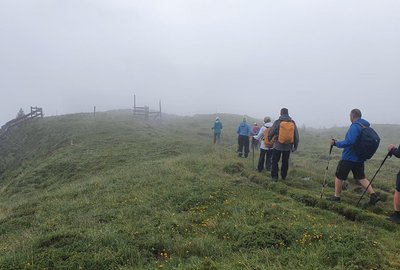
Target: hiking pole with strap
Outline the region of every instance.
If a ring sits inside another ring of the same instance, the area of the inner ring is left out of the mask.
[[[366,189],[365,189],[363,193],[358,201],[356,206],[358,207],[359,204],[365,194],[370,186],[383,165],[387,159],[387,158],[392,156],[391,152],[388,152],[381,164],[380,166],[373,177],[369,183],[369,184]]]
[[[329,153],[328,158],[328,162],[326,168],[324,179],[322,184],[322,188],[320,196],[321,200],[322,198],[324,193],[324,189],[326,185],[326,179],[328,171],[331,155],[333,147],[333,144],[332,146],[331,144]]]

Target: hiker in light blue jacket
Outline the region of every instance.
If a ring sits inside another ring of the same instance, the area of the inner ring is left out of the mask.
[[[242,157],[244,151],[244,157],[246,158],[248,157],[249,149],[249,137],[252,133],[251,128],[248,124],[247,125],[246,118],[244,117],[242,122],[239,125],[237,129],[238,139],[238,148],[237,153],[238,151],[238,157]]]
[[[214,144],[220,144],[220,138],[223,127],[222,123],[219,118],[220,117],[216,117],[214,124],[214,125],[211,129],[213,130],[214,134]]]

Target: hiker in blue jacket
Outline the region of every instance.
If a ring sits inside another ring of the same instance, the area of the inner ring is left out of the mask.
[[[249,137],[252,133],[251,128],[248,124],[247,125],[246,118],[244,117],[242,122],[239,125],[237,129],[238,139],[238,148],[237,153],[238,151],[238,157],[242,157],[244,150],[244,157],[246,158],[248,157],[249,149]]]
[[[350,113],[350,120],[352,123],[343,141],[338,141],[334,139],[331,140],[331,145],[338,147],[343,149],[342,157],[337,166],[335,182],[335,195],[328,199],[334,202],[340,202],[343,183],[347,178],[350,171],[352,171],[354,179],[359,181],[359,182],[364,189],[368,188],[367,192],[369,193],[369,203],[374,206],[381,198],[375,193],[365,175],[364,160],[358,157],[353,147],[359,139],[361,134],[362,126],[369,127],[370,123],[364,119],[361,119],[362,115],[360,109],[353,109]]]
[[[222,123],[219,118],[220,117],[216,117],[214,124],[214,125],[211,129],[213,130],[214,136],[214,144],[220,144],[220,138],[223,127]]]
[[[394,213],[388,217],[388,219],[398,224],[400,224],[400,170],[397,175],[396,185],[394,195],[393,201],[394,209]],[[390,154],[395,156],[400,159],[400,146],[396,149],[393,144],[389,144],[388,146],[388,150]]]

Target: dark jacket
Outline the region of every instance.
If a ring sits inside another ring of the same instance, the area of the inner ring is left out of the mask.
[[[299,135],[296,123],[295,123],[289,115],[281,115],[279,119],[275,121],[270,130],[268,134],[268,139],[271,140],[275,135],[275,138],[278,138],[279,134],[279,127],[281,122],[284,121],[292,121],[295,125],[294,143],[292,144],[283,144],[279,143],[277,139],[276,139],[272,148],[281,151],[289,151],[293,150],[294,151],[297,149],[299,141]]]
[[[360,163],[364,162],[364,160],[360,159],[356,154],[353,146],[358,140],[361,134],[362,128],[361,124],[362,125],[367,127],[371,126],[369,122],[365,120],[360,118],[355,122],[350,125],[349,129],[346,134],[345,139],[342,141],[336,141],[336,145],[338,148],[342,148],[344,149],[342,155],[342,160],[345,160]]]
[[[391,152],[391,154],[397,157],[398,158],[400,158],[400,144],[398,148],[393,148]]]

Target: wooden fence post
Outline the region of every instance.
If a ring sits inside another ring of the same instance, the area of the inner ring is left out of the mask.
[[[160,120],[162,117],[162,111],[161,100],[159,100],[159,112]]]
[[[145,106],[145,120],[149,120],[149,107],[147,106]]]

